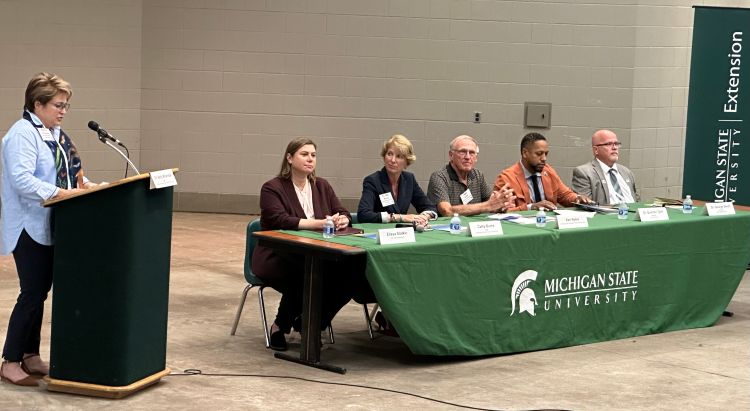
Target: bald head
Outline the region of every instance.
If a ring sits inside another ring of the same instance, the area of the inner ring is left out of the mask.
[[[611,167],[619,160],[619,153],[620,143],[615,133],[609,130],[597,130],[592,137],[592,149],[594,156],[608,166]]]
[[[595,132],[592,137],[592,146],[610,141],[613,138],[616,142],[617,137],[615,133],[610,130],[603,129]]]

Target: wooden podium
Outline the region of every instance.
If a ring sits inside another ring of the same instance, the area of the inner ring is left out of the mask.
[[[156,383],[171,371],[166,366],[166,346],[172,221],[173,187],[149,190],[150,174],[146,173],[131,177],[60,200],[47,201],[43,205],[53,207],[52,224],[54,243],[54,266],[50,360],[50,373],[46,380],[47,390],[111,398],[120,398]]]

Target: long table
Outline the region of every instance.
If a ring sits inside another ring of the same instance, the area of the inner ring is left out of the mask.
[[[598,215],[589,221],[589,228],[558,230],[553,222],[544,228],[502,222],[504,235],[493,237],[472,237],[437,231],[416,234],[416,243],[378,246],[373,239],[350,236],[338,237],[324,242],[344,245],[367,253],[366,274],[382,309],[413,353],[427,355],[481,355],[509,353],[568,346],[675,330],[710,326],[718,320],[737,288],[750,258],[750,212],[739,211],[733,216],[710,217],[701,215],[702,207],[696,207],[693,215],[686,215],[677,210],[668,210],[670,222],[642,222],[617,219],[616,215]],[[285,232],[296,238],[322,238],[318,232]],[[388,225],[365,224],[359,226],[369,233]],[[485,219],[461,217],[463,223]]]

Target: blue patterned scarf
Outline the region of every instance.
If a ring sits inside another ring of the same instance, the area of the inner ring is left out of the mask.
[[[83,187],[84,181],[84,174],[80,157],[77,149],[68,135],[60,128],[59,145],[57,142],[44,140],[50,149],[55,160],[56,174],[56,186],[65,189]],[[39,129],[45,127],[42,125],[38,125],[33,122],[28,111],[24,111],[23,118],[29,121],[35,128]],[[74,176],[70,181],[71,186],[68,188],[68,176]]]

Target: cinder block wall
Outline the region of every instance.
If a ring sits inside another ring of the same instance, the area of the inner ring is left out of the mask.
[[[309,136],[318,143],[319,174],[330,180],[345,203],[355,208],[364,176],[383,166],[378,154],[383,140],[395,133],[403,133],[414,142],[418,159],[410,168],[425,187],[430,173],[447,162],[447,143],[457,134],[470,133],[480,141],[479,167],[491,178],[518,159],[525,101],[552,102],[552,128],[542,131],[552,143],[550,162],[568,182],[574,166],[591,159],[590,136],[597,128],[613,128],[624,143],[621,161],[633,169],[644,197],[680,196],[692,24],[692,6],[680,0],[510,1],[435,0],[388,1],[382,0],[210,1],[195,0],[30,2],[0,1],[0,126],[5,130],[18,116],[25,84],[33,73],[44,69],[58,72],[74,84],[75,94],[65,126],[76,137],[92,178],[112,180],[122,175],[122,163],[84,127],[92,118],[129,143],[137,163],[143,171],[178,166],[177,209],[201,211],[258,212],[257,197],[261,184],[277,173],[285,144],[295,136]],[[707,5],[742,6],[740,0],[695,2]],[[482,112],[482,123],[472,123],[474,111]]]
[[[140,163],[141,83],[141,37],[142,1],[122,0],[31,1],[3,0],[0,4],[0,135],[4,136],[10,126],[21,117],[26,85],[32,76],[41,71],[57,73],[72,84],[73,92],[71,107],[63,123],[63,128],[70,134],[81,153],[86,174],[94,181],[113,181],[124,177],[124,161],[112,150],[99,142],[95,133],[86,128],[88,121],[94,120],[127,144],[136,165]]]

